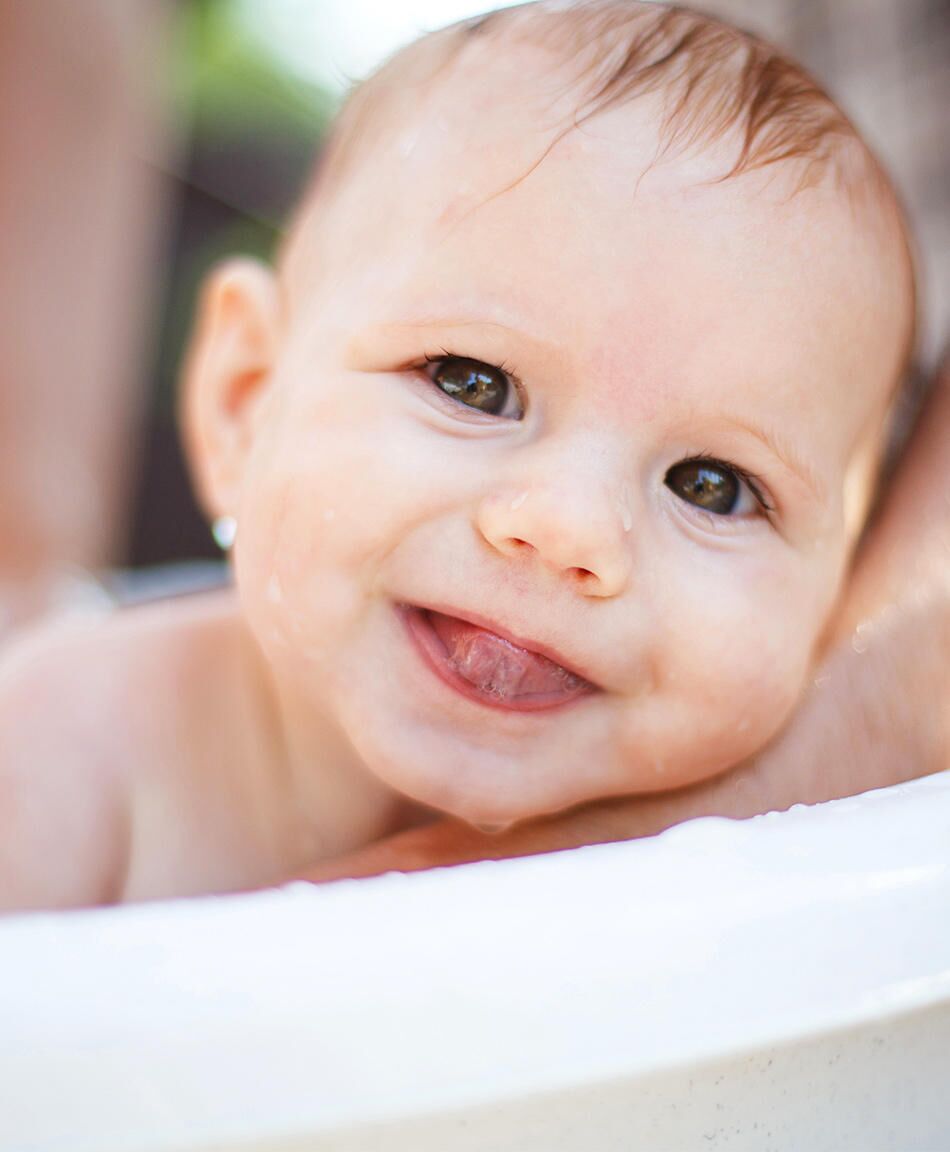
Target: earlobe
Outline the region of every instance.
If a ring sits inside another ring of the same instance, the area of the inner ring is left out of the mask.
[[[184,370],[180,414],[186,451],[200,500],[210,516],[233,515],[237,510],[241,481],[273,370],[279,334],[280,303],[276,277],[269,267],[249,259],[234,259],[216,268],[207,281],[199,303]]]

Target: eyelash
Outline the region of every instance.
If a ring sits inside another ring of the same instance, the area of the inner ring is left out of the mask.
[[[747,471],[740,466],[721,459],[705,451],[694,454],[687,458],[690,461],[702,461],[733,472],[745,482],[764,512],[771,514],[775,512],[775,505],[769,502],[763,491],[763,483],[760,477]]]
[[[425,363],[438,363],[450,359],[467,359],[476,361],[505,375],[513,386],[520,388],[520,379],[516,370],[507,360],[495,365],[492,361],[482,360],[478,357],[466,356],[441,348],[435,354],[427,352],[423,356]]]
[[[481,357],[466,355],[440,346],[435,350],[424,351],[422,360],[408,366],[408,370],[424,378],[440,404],[457,415],[459,411],[476,412],[477,408],[471,408],[443,392],[436,384],[429,367],[453,361],[468,361],[479,364],[500,374],[507,380],[510,400],[515,403],[518,409],[517,415],[481,412],[480,419],[497,420],[516,423],[524,419],[527,411],[527,397],[516,367],[507,360],[497,364]]]
[[[686,459],[690,461],[700,460],[733,472],[743,480],[764,512],[769,515],[775,513],[775,507],[764,494],[761,478],[738,465],[723,460],[706,451],[693,454]],[[504,361],[498,364],[487,361],[479,361],[489,367],[505,375],[521,400],[523,408],[526,407],[523,387],[516,369],[510,362]],[[477,357],[464,357],[445,348],[440,348],[435,352],[424,352],[423,357],[424,364],[441,363],[446,360],[455,358],[478,359]]]

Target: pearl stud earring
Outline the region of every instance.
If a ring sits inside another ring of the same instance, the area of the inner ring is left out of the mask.
[[[232,547],[236,536],[237,526],[236,517],[226,515],[215,518],[211,526],[211,532],[214,539],[220,549],[225,552],[229,551]]]

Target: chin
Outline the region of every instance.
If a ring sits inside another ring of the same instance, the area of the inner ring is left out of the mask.
[[[411,801],[476,827],[498,826],[505,827],[553,812],[570,804],[570,800],[554,800],[526,794],[513,795],[503,781],[519,770],[517,761],[509,757],[495,757],[487,762],[484,755],[456,747],[435,762],[428,758],[393,755],[391,746],[383,756],[373,756],[367,761],[378,779]],[[451,764],[451,771],[445,771],[445,764]]]
[[[500,798],[496,793],[486,792],[484,787],[468,788],[456,778],[447,781],[442,773],[430,777],[414,774],[414,778],[402,786],[396,785],[403,794],[415,801],[472,826],[506,826],[544,814],[523,804]]]

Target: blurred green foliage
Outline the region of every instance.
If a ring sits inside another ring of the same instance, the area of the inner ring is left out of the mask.
[[[336,97],[289,71],[254,28],[255,7],[265,16],[267,0],[258,0],[258,5],[241,5],[232,0],[180,0],[173,10],[170,48],[166,60],[166,93],[181,141],[173,172],[178,188],[167,291],[155,367],[155,410],[160,422],[172,422],[178,372],[201,282],[217,262],[236,253],[270,261],[282,235],[288,210],[296,201],[335,111]]]
[[[330,93],[310,84],[289,72],[255,33],[245,11],[231,0],[187,0],[177,6],[171,58],[170,88],[174,106],[183,122],[191,125],[193,131],[258,132],[276,129],[311,141],[324,132],[333,113],[335,101]]]

